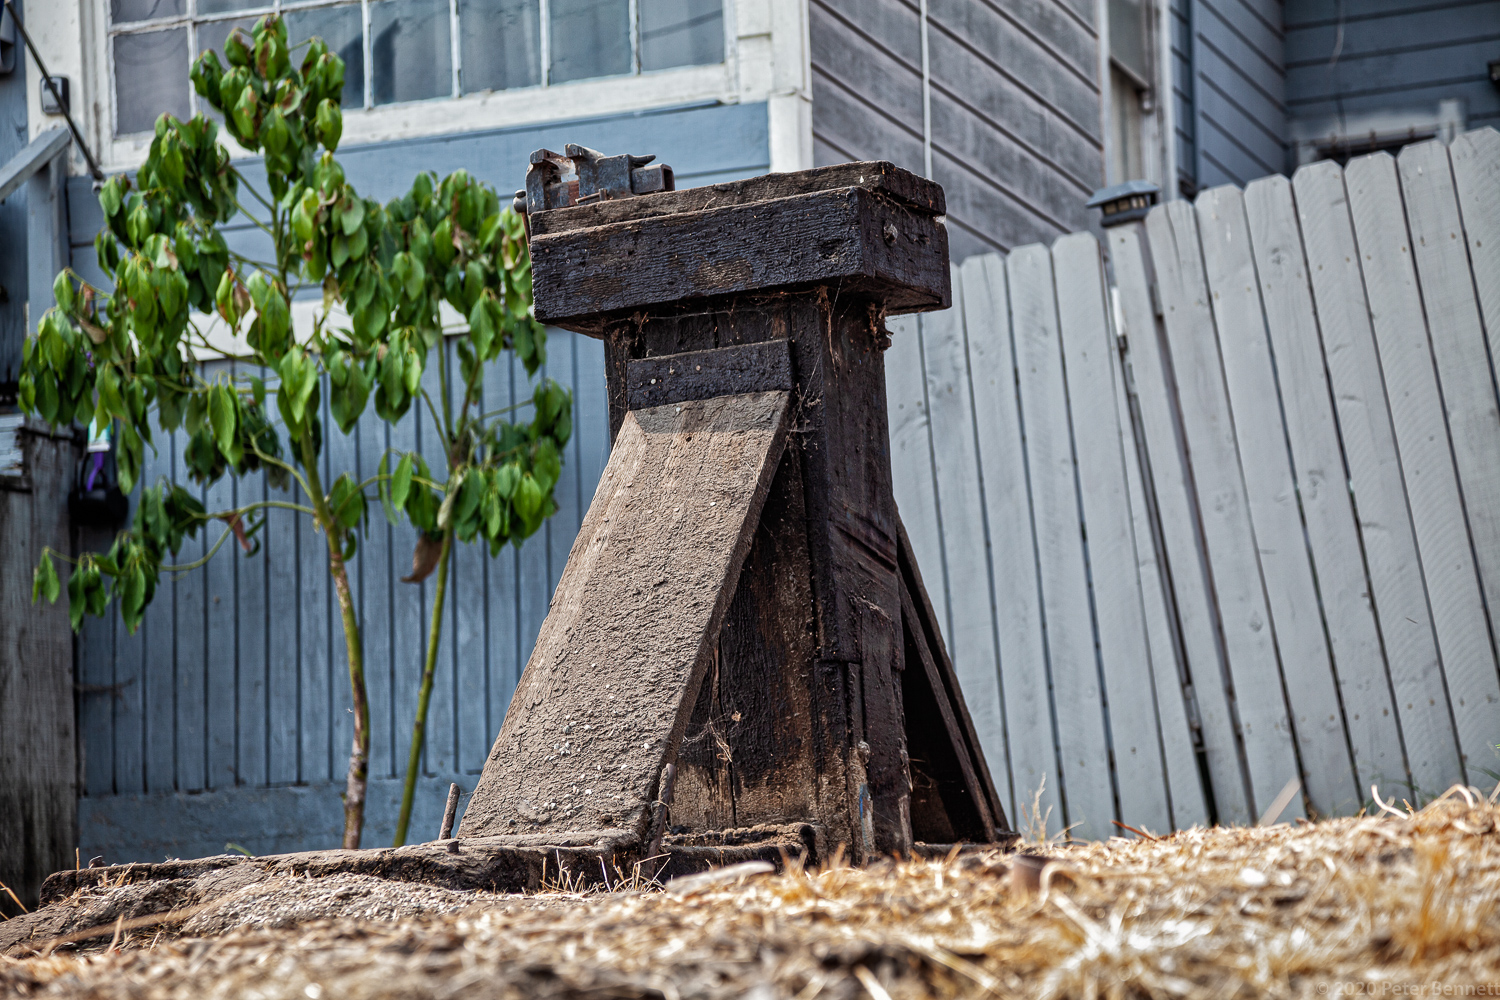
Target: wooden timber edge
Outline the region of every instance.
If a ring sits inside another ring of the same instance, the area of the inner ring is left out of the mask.
[[[76,892],[156,880],[192,880],[229,868],[249,865],[267,876],[295,875],[319,878],[340,874],[355,874],[427,884],[459,891],[535,892],[557,879],[560,867],[593,884],[601,881],[600,861],[612,877],[617,867],[629,877],[634,864],[645,861],[641,840],[618,829],[573,834],[529,837],[502,836],[455,838],[396,848],[316,851],[258,857],[227,855],[145,864],[129,864],[55,872],[44,881],[40,894],[43,906],[68,899]],[[815,824],[801,823],[667,838],[657,859],[645,873],[658,878],[672,878],[742,861],[764,859],[780,864],[783,856],[816,865],[820,834]]]

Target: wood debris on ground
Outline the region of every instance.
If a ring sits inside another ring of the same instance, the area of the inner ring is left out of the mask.
[[[781,874],[752,873],[660,891],[518,896],[475,895],[457,912],[445,896],[436,913],[412,895],[396,919],[322,918],[330,908],[297,902],[308,888],[288,884],[284,906],[262,888],[227,921],[197,914],[198,927],[232,927],[211,936],[195,935],[192,920],[175,931],[138,931],[68,949],[0,958],[0,993],[32,997],[169,998],[583,997],[754,998],[1079,997],[1264,997],[1500,995],[1500,808],[1470,790],[1456,789],[1416,813],[1384,806],[1375,815],[1273,827],[1193,829],[1167,836],[1050,847],[1036,877],[1000,853]],[[340,890],[319,898],[366,899],[368,876],[341,876]],[[367,900],[361,913],[385,912]]]

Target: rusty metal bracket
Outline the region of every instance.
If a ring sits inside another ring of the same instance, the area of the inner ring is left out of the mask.
[[[675,190],[675,182],[672,168],[665,164],[647,165],[656,159],[654,155],[639,156],[627,154],[609,156],[580,145],[568,143],[562,155],[547,149],[536,150],[531,155],[524,189],[516,194],[515,207],[518,212],[532,213],[604,200]]]

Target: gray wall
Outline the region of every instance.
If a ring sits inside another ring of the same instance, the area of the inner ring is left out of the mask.
[[[1087,0],[931,0],[928,19],[931,117],[932,177],[945,187],[953,259],[1050,239],[1091,223],[1083,203],[1103,178],[1093,4]],[[920,9],[917,4],[896,0],[810,0],[810,30],[812,57],[814,154],[817,165],[861,159],[886,159],[920,174],[924,172],[924,124]]]
[[[1500,89],[1488,81],[1487,62],[1500,57],[1500,3],[1495,0],[1461,0],[1421,4],[1406,0],[1377,0],[1355,4],[1342,0],[1287,0],[1286,11],[1287,106],[1295,119],[1324,120],[1401,108],[1434,112],[1440,100],[1458,98],[1466,103],[1468,129],[1500,124]]]
[[[27,296],[27,274],[26,185],[0,204],[0,387],[18,378],[25,329],[25,304]],[[0,165],[6,163],[28,144],[25,63],[30,57],[22,51],[18,34],[15,68],[11,74],[0,77]],[[24,6],[17,0],[16,6],[24,14]],[[0,397],[9,396],[9,391],[0,391]]]
[[[343,823],[339,795],[352,731],[342,635],[327,575],[324,542],[301,516],[275,511],[253,558],[225,546],[207,566],[163,586],[136,637],[127,636],[117,617],[90,621],[77,647],[81,683],[124,687],[84,697],[79,711],[84,782],[78,833],[86,857],[103,854],[112,862],[219,853],[231,841],[258,853],[335,846]],[[609,451],[601,344],[563,331],[550,331],[545,374],[574,388],[574,433],[557,493],[560,512],[519,550],[508,548],[493,560],[473,546],[458,551],[428,728],[423,777],[409,840],[434,837],[449,780],[471,791],[529,652]],[[348,175],[361,191],[385,199],[401,191],[420,167],[446,173],[462,166],[506,191],[519,187],[529,151],[575,141],[606,151],[654,152],[675,166],[681,186],[765,173],[769,165],[764,104],[689,108],[340,151]],[[403,585],[416,535],[408,526],[390,527],[377,511],[351,570],[359,604],[372,710],[373,760],[365,845],[391,842],[435,581]],[[387,428],[369,411],[353,436],[330,441],[326,471],[355,468],[373,474],[384,448],[420,449],[441,466],[427,415],[415,408],[397,428]],[[528,397],[526,372],[506,359],[486,372],[484,406],[491,410]],[[258,479],[238,484],[225,480],[206,492],[211,510],[275,493]],[[74,212],[75,261],[91,260],[96,209]],[[178,434],[149,465],[148,477],[179,474],[183,442]],[[74,206],[94,204],[85,185],[74,185]]]
[[[1286,170],[1286,70],[1284,65],[1283,16],[1281,0],[1179,0],[1174,5],[1174,69],[1177,76],[1179,170],[1201,189],[1228,183],[1239,184]]]

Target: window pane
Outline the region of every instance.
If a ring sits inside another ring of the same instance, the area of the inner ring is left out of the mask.
[[[364,89],[363,42],[360,5],[356,4],[351,6],[288,11],[285,15],[289,41],[294,45],[314,36],[321,38],[345,63],[345,79],[341,102],[344,107],[362,107],[364,102]],[[305,53],[298,49],[293,55],[293,61],[299,65]]]
[[[273,5],[267,0],[198,0],[196,11],[199,15],[231,12],[255,8],[265,8]]]
[[[111,5],[112,24],[121,24],[157,18],[182,15],[185,11],[185,0],[112,0]]]
[[[203,23],[198,26],[197,33],[198,55],[210,49],[219,54],[221,64],[228,68],[227,59],[224,55],[224,45],[228,36],[235,27],[242,27],[246,36],[250,36],[257,19],[253,17],[244,17]]]
[[[115,36],[114,43],[115,85],[117,116],[117,135],[150,131],[160,113],[169,112],[183,119],[189,118],[188,45],[187,29],[177,29]]]
[[[720,64],[724,57],[723,13],[722,0],[638,0],[640,27],[640,46],[642,70],[650,70],[689,65]]]
[[[419,100],[452,95],[452,63],[449,0],[380,0],[369,5],[371,24],[374,104],[383,104]]]
[[[629,16],[629,0],[553,0],[550,4],[550,81],[556,83],[588,78],[629,73],[631,69],[631,50]]]
[[[539,0],[459,0],[462,51],[461,76],[463,90],[468,93],[489,89],[498,90],[538,85],[540,81]]]

